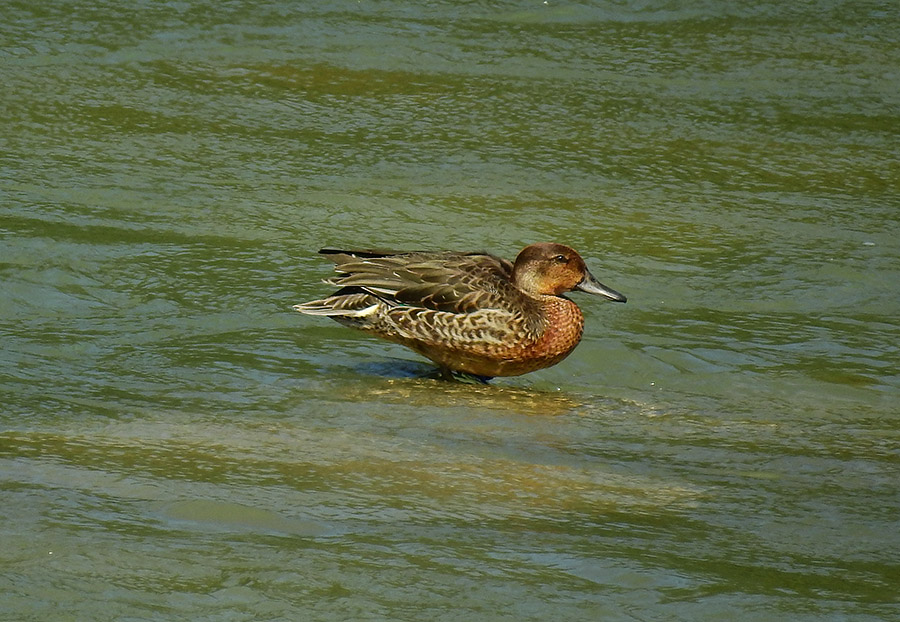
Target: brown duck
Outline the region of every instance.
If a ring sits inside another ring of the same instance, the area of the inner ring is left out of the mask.
[[[407,346],[436,363],[444,375],[460,372],[482,377],[515,376],[554,365],[569,355],[582,338],[584,317],[576,304],[561,294],[575,289],[625,303],[626,297],[594,279],[579,254],[568,246],[552,243],[537,243],[524,248],[513,263],[490,254],[459,252],[388,252],[323,249],[319,251],[335,262],[339,276],[325,282],[341,288],[329,297],[293,306],[300,313],[328,316],[341,323]]]

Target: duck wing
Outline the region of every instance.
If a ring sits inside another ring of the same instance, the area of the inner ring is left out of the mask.
[[[332,260],[339,275],[327,282],[342,288],[353,288],[375,296],[392,305],[406,306],[460,314],[470,313],[484,309],[506,310],[515,313],[529,304],[527,297],[511,282],[512,262],[487,253],[413,251],[409,252],[323,249],[319,252],[326,255]]]

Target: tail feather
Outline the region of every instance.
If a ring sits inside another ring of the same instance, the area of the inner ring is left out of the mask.
[[[376,313],[382,303],[378,298],[366,293],[354,293],[343,295],[335,295],[327,298],[294,305],[293,309],[301,313],[312,315],[334,317],[365,317]]]

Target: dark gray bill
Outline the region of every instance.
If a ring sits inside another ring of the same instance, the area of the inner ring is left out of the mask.
[[[584,279],[574,288],[581,291],[603,296],[613,301],[625,303],[627,299],[624,295],[604,285],[594,278],[590,273],[586,273]]]

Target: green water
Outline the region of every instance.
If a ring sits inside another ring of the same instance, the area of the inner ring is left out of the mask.
[[[0,18],[0,620],[900,620],[900,144],[900,10],[894,2],[728,2],[490,3],[92,2],[4,2]],[[577,247],[599,280],[629,296],[624,306],[573,293],[587,316],[585,339],[569,359],[548,370],[479,387],[418,379],[429,366],[410,351],[289,310],[290,305],[328,293],[329,266],[314,253],[321,246],[488,250],[511,258],[527,243],[547,240]]]

